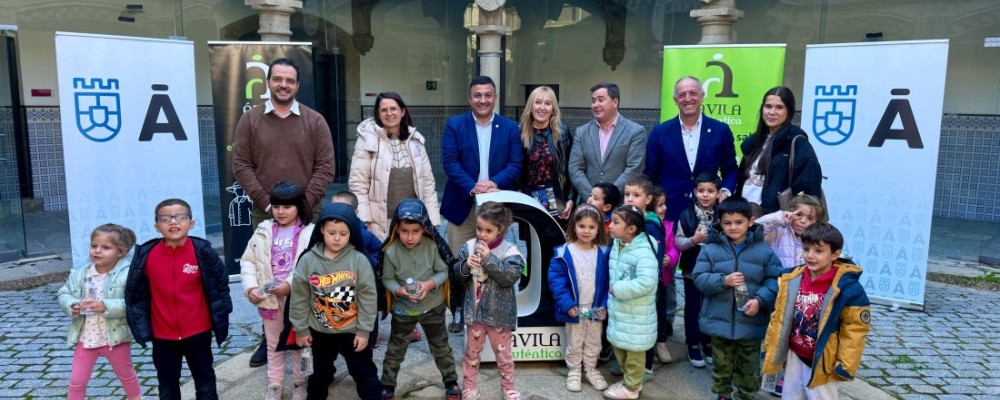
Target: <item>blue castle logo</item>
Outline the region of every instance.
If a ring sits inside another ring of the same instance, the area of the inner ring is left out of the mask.
[[[119,87],[119,79],[109,79],[91,78],[88,82],[84,77],[73,78],[73,87],[75,91],[74,100],[77,127],[86,138],[96,142],[105,142],[114,138],[119,132],[121,128],[121,117]]]
[[[858,89],[857,85],[848,85],[844,87],[840,85],[832,85],[828,87],[824,85],[816,85],[815,90],[813,129],[814,135],[821,143],[832,146],[841,144],[848,140],[854,131],[855,123],[856,98]]]

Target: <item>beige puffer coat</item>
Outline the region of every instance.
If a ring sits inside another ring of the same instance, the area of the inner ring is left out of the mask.
[[[359,218],[368,225],[369,230],[381,240],[386,239],[390,222],[389,211],[386,207],[389,176],[392,166],[392,157],[388,136],[384,129],[378,126],[372,117],[361,122],[357,129],[358,134],[352,159],[349,180],[349,190],[358,197],[359,204],[357,209]],[[413,168],[414,190],[428,210],[431,221],[435,226],[440,225],[439,203],[436,185],[429,158],[425,148],[425,138],[414,128],[410,127],[410,136],[404,143],[403,148],[409,158]]]
[[[271,266],[272,242],[273,244],[272,229],[275,220],[269,219],[260,223],[251,238],[240,260],[241,272],[241,280],[244,296],[248,296],[249,290],[254,290],[274,280],[274,276]],[[314,229],[314,224],[309,223],[300,231],[294,257],[292,263],[296,262],[303,252],[307,251],[308,243]],[[278,303],[276,295],[269,294],[264,300],[255,306],[267,310],[278,310]],[[285,280],[291,285],[292,273]]]

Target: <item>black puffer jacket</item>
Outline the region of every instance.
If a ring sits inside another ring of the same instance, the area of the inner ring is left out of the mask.
[[[819,161],[808,139],[808,135],[799,126],[788,124],[776,133],[772,145],[771,159],[764,182],[761,205],[765,214],[779,210],[778,196],[784,189],[788,188],[789,176],[789,158],[792,141],[796,136],[803,136],[796,141],[795,157],[792,174],[792,193],[796,194],[800,192],[821,198],[822,171]],[[753,160],[744,157],[740,162],[736,194],[741,196],[748,172],[752,165]],[[741,149],[744,156],[751,152],[755,141],[758,134],[753,134],[742,142]]]
[[[229,281],[225,266],[208,240],[190,236],[198,263],[202,268],[202,281],[209,309],[212,328],[216,341],[220,346],[228,338],[229,316],[233,309],[229,289]],[[148,240],[137,248],[131,264],[125,291],[126,317],[130,329],[136,341],[144,347],[153,337],[151,314],[151,298],[150,283],[145,272],[146,262],[151,249],[157,244],[161,242],[162,238]]]

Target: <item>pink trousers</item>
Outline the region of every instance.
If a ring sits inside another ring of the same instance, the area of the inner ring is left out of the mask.
[[[278,304],[278,309],[276,315],[276,319],[271,320],[265,319],[263,321],[265,337],[267,345],[267,372],[269,384],[282,384],[284,379],[285,363],[287,353],[291,354],[292,360],[293,384],[300,385],[307,381],[307,377],[303,376],[300,369],[300,350],[295,350],[278,352],[276,349],[283,326],[283,318],[286,299],[286,296],[277,296]]]
[[[82,343],[78,342],[75,349],[68,388],[67,400],[81,400],[85,399],[86,389],[94,366],[99,356],[107,358],[112,367],[114,372],[122,384],[126,395],[128,399],[141,399],[141,391],[136,372],[132,363],[129,343],[122,343],[112,347],[106,346],[98,348],[88,349],[84,348]]]
[[[461,387],[471,389],[476,388],[477,377],[481,356],[485,341],[488,337],[495,355],[501,387],[504,392],[515,389],[513,376],[514,370],[514,364],[512,356],[512,330],[507,328],[499,328],[480,323],[467,326],[466,335],[466,345],[463,360],[463,383]]]

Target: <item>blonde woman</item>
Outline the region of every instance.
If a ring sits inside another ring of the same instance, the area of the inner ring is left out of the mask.
[[[523,161],[520,183],[522,192],[538,199],[562,220],[567,220],[573,209],[576,193],[570,181],[567,169],[572,141],[572,136],[567,126],[561,122],[561,116],[555,92],[549,86],[540,86],[531,92],[520,121]]]
[[[388,229],[391,216],[400,200],[407,198],[419,198],[427,207],[431,221],[435,226],[440,225],[439,205],[435,182],[425,145],[425,139],[412,124],[412,119],[401,96],[394,92],[382,92],[376,98],[374,115],[361,123],[357,129],[358,135],[352,160],[349,181],[349,190],[358,197],[357,215],[372,233],[384,241],[388,235]]]

